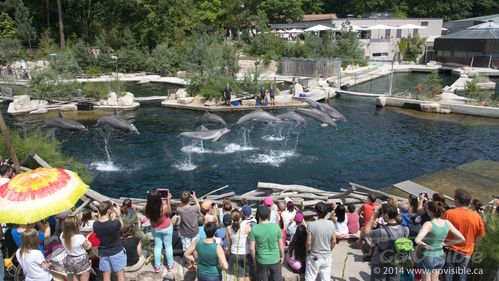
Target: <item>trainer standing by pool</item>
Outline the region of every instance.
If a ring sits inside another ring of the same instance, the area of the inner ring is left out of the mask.
[[[270,99],[270,103],[271,105],[275,105],[275,90],[273,86],[271,84],[269,91]]]
[[[230,106],[230,105],[232,90],[227,82],[225,89],[224,90],[224,94],[225,104],[226,106]]]

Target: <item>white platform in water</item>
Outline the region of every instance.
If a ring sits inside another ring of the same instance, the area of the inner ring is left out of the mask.
[[[430,198],[434,193],[438,193],[437,192],[433,190],[422,185],[421,185],[409,180],[408,180],[392,185],[395,187],[407,193],[411,194],[415,196],[419,196],[420,193],[423,192],[427,193]],[[446,195],[444,195],[446,198],[452,200],[452,198]]]
[[[374,98],[384,96],[386,95],[382,94],[370,93],[357,92],[341,90],[336,90],[336,93],[340,95],[341,96],[357,97],[366,98]]]

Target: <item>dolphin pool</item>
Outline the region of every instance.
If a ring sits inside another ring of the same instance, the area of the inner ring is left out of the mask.
[[[337,128],[321,127],[318,123],[307,117],[308,127],[297,127],[291,124],[267,125],[260,123],[242,127],[234,124],[245,112],[233,112],[220,114],[227,122],[231,131],[216,142],[198,142],[177,137],[180,132],[194,130],[196,119],[203,113],[161,107],[158,102],[143,103],[139,110],[121,115],[134,123],[141,135],[119,133],[93,128],[96,118],[80,118],[80,122],[90,128],[88,132],[74,133],[61,131],[47,132],[63,142],[63,151],[88,167],[95,178],[91,185],[95,190],[110,196],[145,197],[146,191],[154,187],[168,186],[177,197],[182,190],[195,190],[201,193],[228,184],[230,191],[240,193],[254,189],[258,181],[274,182],[285,184],[304,184],[334,191],[347,186],[350,181],[376,188],[380,188],[428,173],[479,159],[499,160],[499,120],[456,115],[434,115],[417,112],[406,114],[388,109],[378,109],[369,101],[348,100],[339,98],[328,102],[349,120],[345,123],[339,122]],[[48,117],[40,116],[5,117],[10,127],[26,131],[40,128]],[[279,110],[271,113],[278,114],[287,111]],[[1,105],[1,110],[6,111],[6,105]]]

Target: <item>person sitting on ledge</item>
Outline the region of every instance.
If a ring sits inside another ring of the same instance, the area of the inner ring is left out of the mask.
[[[133,224],[125,223],[121,230],[121,236],[124,248],[125,248],[127,257],[127,265],[125,268],[125,272],[135,272],[141,269],[144,264],[145,264],[146,260],[143,254],[142,246],[140,238],[136,237]]]

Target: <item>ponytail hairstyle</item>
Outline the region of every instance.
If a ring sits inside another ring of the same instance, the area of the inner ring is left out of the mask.
[[[432,201],[428,202],[428,210],[433,213],[436,218],[441,218],[446,210],[445,206],[442,202],[438,201]]]
[[[80,233],[79,230],[78,224],[75,218],[73,217],[68,216],[64,221],[63,227],[63,231],[62,235],[63,237],[64,243],[67,249],[70,250],[72,249],[72,239],[75,235]]]
[[[131,199],[125,199],[122,204],[121,211],[122,214],[126,216],[127,216],[130,209],[132,209],[132,203]]]
[[[21,237],[21,241],[20,254],[21,257],[25,254],[29,253],[30,250],[38,250],[39,248],[40,242],[39,238],[38,233],[35,229],[31,228],[27,228],[24,232]]]
[[[236,233],[239,231],[240,227],[240,222],[242,215],[240,211],[236,209],[233,209],[231,213],[232,222],[231,226],[234,232]]]

